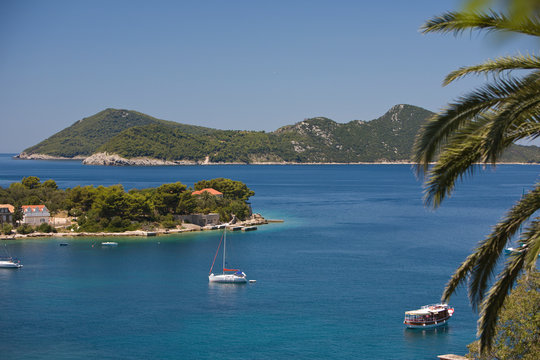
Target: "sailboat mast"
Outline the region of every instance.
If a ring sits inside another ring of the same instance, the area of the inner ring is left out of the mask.
[[[225,227],[224,234],[224,239],[223,256],[223,274],[225,274],[225,264],[226,248],[226,229]]]

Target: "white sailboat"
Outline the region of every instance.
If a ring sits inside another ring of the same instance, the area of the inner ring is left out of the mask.
[[[225,228],[222,239],[223,243],[223,255],[222,266],[223,270],[222,274],[215,275],[212,271],[221,244],[221,240],[216,253],[213,263],[210,270],[209,277],[209,282],[224,283],[232,283],[243,284],[249,282],[245,273],[238,269],[232,269],[226,268],[226,261],[225,263],[226,255],[226,230]]]
[[[9,255],[9,253],[5,244],[4,243],[4,248],[5,256],[0,256],[0,268],[21,268],[23,265],[19,263],[21,262],[20,261],[15,259]]]

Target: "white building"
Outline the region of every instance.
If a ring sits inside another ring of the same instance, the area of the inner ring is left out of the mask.
[[[26,205],[22,206],[23,214],[23,223],[28,224],[35,226],[38,226],[44,223],[49,223],[51,219],[50,214],[48,210],[45,205]]]

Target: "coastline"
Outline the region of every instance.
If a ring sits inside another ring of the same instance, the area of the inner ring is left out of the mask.
[[[207,166],[230,165],[416,165],[417,163],[407,160],[388,161],[384,160],[369,162],[292,162],[283,161],[253,162],[246,163],[244,162],[212,162],[208,161],[208,157],[203,161],[181,160],[164,160],[146,157],[130,158],[124,158],[117,154],[97,153],[88,157],[78,156],[71,158],[41,154],[26,154],[24,152],[12,157],[19,160],[49,160],[80,161],[85,165],[108,166],[193,166],[200,165]],[[498,162],[497,165],[540,165],[540,162]],[[477,165],[485,165],[482,162]]]
[[[209,226],[203,227],[192,224],[184,224],[182,229],[159,229],[151,231],[136,230],[120,232],[68,232],[46,233],[36,232],[29,234],[22,234],[0,235],[0,240],[12,240],[28,238],[42,238],[59,237],[61,238],[74,237],[133,237],[137,236],[144,237],[151,237],[163,235],[167,235],[194,232],[220,230]],[[269,220],[262,218],[236,222],[233,226],[238,226],[245,227],[250,226],[263,225],[275,222],[284,222],[281,220]]]

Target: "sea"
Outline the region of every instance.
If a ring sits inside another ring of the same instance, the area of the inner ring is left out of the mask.
[[[501,165],[496,168],[479,168],[456,187],[455,192],[437,211],[423,205],[423,186],[410,165],[244,165],[129,167],[86,166],[77,161],[14,160],[11,154],[0,154],[0,186],[6,187],[26,176],[38,176],[42,181],[53,178],[62,189],[82,185],[123,185],[125,189],[153,187],[179,181],[189,186],[202,179],[227,178],[244,182],[256,193],[250,200],[253,210],[269,219],[281,219],[285,222],[259,226],[257,231],[228,233],[227,266],[241,268],[255,283],[243,285],[209,284],[208,273],[222,234],[218,230],[153,237],[116,237],[117,248],[100,247],[103,238],[37,238],[2,241],[7,249],[25,265],[20,270],[0,269],[0,359],[435,359],[442,354],[466,354],[466,345],[475,340],[477,315],[470,305],[463,287],[449,301],[456,312],[447,326],[431,330],[408,330],[403,327],[404,312],[438,301],[451,274],[513,204],[539,179],[537,165]]]

